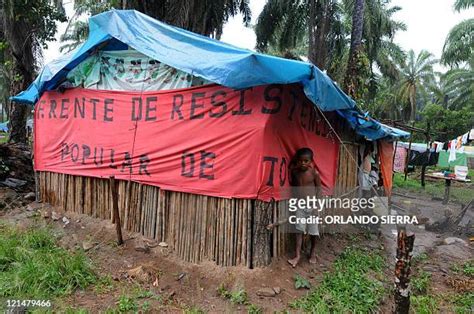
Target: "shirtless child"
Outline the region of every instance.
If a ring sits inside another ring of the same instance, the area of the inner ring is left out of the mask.
[[[308,148],[301,148],[296,153],[290,165],[290,184],[292,187],[292,197],[306,199],[307,196],[320,196],[319,191],[321,187],[321,183],[319,174],[314,166],[313,159],[313,151]],[[313,264],[317,263],[316,252],[315,248],[316,238],[319,234],[317,224],[297,224],[296,227],[298,233],[296,235],[296,257],[292,259],[288,260],[288,262],[292,267],[296,267],[301,257],[301,251],[303,239],[303,234],[309,233],[311,238],[311,250],[309,262]],[[296,213],[298,217],[309,217],[313,211],[311,208],[298,208]]]

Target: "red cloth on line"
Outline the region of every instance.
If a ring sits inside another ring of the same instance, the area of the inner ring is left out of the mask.
[[[384,188],[387,196],[391,196],[392,187],[393,181],[392,183],[393,165],[393,158],[394,150],[393,143],[383,140],[379,140],[378,143],[380,162],[383,179]]]

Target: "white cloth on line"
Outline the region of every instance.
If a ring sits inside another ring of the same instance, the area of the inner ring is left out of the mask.
[[[448,159],[448,162],[452,162],[456,160],[456,148],[457,140],[455,139],[451,141],[450,152]]]

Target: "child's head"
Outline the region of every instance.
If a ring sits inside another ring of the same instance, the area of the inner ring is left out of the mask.
[[[305,148],[301,148],[296,152],[295,157],[296,164],[300,169],[305,170],[312,164],[314,155],[312,150],[310,148],[304,147]]]

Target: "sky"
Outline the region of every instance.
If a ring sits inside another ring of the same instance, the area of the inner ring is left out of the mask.
[[[394,39],[405,51],[412,49],[417,53],[424,49],[432,53],[436,58],[440,58],[445,39],[452,27],[464,19],[470,18],[474,17],[474,9],[466,10],[460,13],[454,12],[453,7],[454,0],[392,0],[391,4],[402,7],[402,10],[396,13],[394,17],[396,20],[403,21],[407,26],[407,31],[397,33]],[[253,50],[256,42],[256,37],[253,29],[244,27],[242,23],[242,16],[238,15],[230,20],[224,27],[223,34],[221,40],[240,47]],[[49,43],[48,48],[44,53],[44,61],[46,64],[60,55],[59,49],[60,45],[58,41]],[[254,23],[262,10],[266,0],[250,0],[250,4],[252,12],[252,23]],[[65,1],[66,12],[70,17],[73,13],[73,7],[72,0]],[[58,25],[58,32],[57,39],[65,30],[67,23],[62,23]],[[434,68],[439,71],[445,70],[440,65]]]

